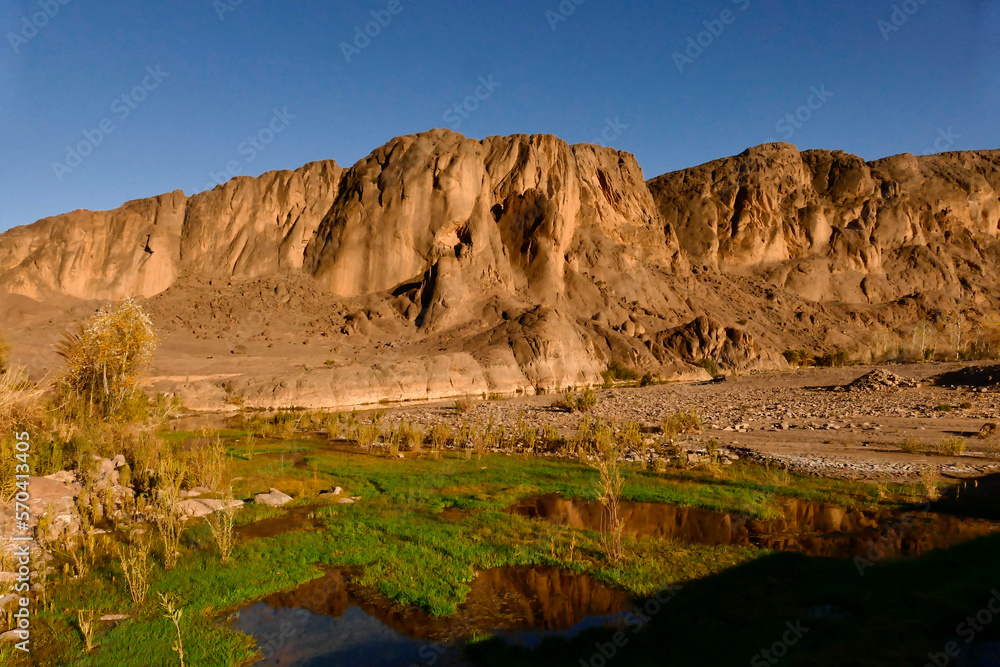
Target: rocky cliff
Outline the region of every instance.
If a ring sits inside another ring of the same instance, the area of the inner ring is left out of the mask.
[[[600,381],[600,373],[612,360],[667,378],[708,377],[697,364],[709,359],[726,371],[782,366],[786,347],[825,349],[848,346],[880,329],[898,333],[935,310],[982,312],[997,305],[997,234],[1000,227],[1000,151],[895,157],[870,163],[842,152],[799,151],[787,144],[762,145],[737,156],[646,181],[633,156],[609,148],[567,144],[555,137],[520,135],[473,140],[443,129],[394,139],[346,171],[329,161],[242,179],[188,198],[179,192],[129,203],[112,212],[72,212],[0,234],[0,277],[16,349],[44,370],[47,357],[36,350],[89,306],[78,304],[141,295],[165,336],[155,371],[157,388],[180,393],[196,405],[349,405],[376,401],[439,398],[468,393],[526,393]],[[62,319],[52,313],[61,298],[77,303]],[[32,311],[30,298],[50,304]]]
[[[921,157],[905,154],[868,163],[847,153],[818,150],[801,152],[787,144],[767,144],[732,157],[654,179],[648,183],[663,216],[676,233],[691,261],[725,272],[751,272],[768,282],[812,301],[880,304],[914,293],[953,292],[997,283],[997,236],[1000,231],[1000,151],[952,153]]]
[[[209,191],[187,198],[181,191],[126,203],[116,210],[96,212],[82,210],[37,221],[32,225],[16,228],[0,235],[0,283],[6,291],[40,300],[63,294],[81,299],[111,300],[132,296],[150,297],[167,289],[184,273],[206,277],[246,278],[301,267],[305,247],[335,199],[342,170],[333,161],[311,163],[297,170],[265,173],[258,178],[240,177]]]

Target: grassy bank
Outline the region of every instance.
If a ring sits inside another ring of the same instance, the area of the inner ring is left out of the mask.
[[[226,477],[232,479],[236,497],[249,498],[274,486],[297,498],[291,506],[316,505],[309,524],[272,537],[248,539],[236,545],[229,563],[221,565],[210,532],[203,521],[188,522],[177,567],[166,571],[158,561],[150,574],[150,592],[144,604],[136,606],[129,597],[120,561],[109,546],[120,534],[98,537],[90,567],[82,577],[52,583],[37,620],[37,664],[131,665],[139,647],[152,664],[176,664],[174,627],[159,608],[159,593],[178,595],[184,610],[181,627],[187,664],[238,665],[254,653],[249,637],[224,629],[219,616],[275,591],[290,589],[321,574],[320,565],[355,567],[362,581],[397,602],[416,605],[438,615],[451,614],[464,599],[477,570],[508,565],[555,565],[596,578],[637,596],[650,595],[670,584],[709,577],[767,555],[753,548],[680,544],[662,540],[626,538],[626,558],[615,563],[604,556],[597,533],[569,529],[511,514],[506,509],[518,499],[548,493],[588,499],[597,498],[597,479],[594,470],[577,462],[491,454],[470,458],[454,453],[391,458],[306,438],[261,439],[248,451],[244,432],[230,431],[221,434],[226,453]],[[877,494],[871,485],[794,476],[784,472],[736,465],[652,472],[626,467],[623,498],[741,512],[762,517],[771,515],[784,497],[798,497],[854,506],[872,506]],[[77,612],[82,609],[99,614],[130,614],[130,619],[115,625],[98,622],[93,652],[86,653]],[[355,505],[341,505],[317,498],[319,493],[336,485],[343,487],[343,495],[361,498]],[[250,506],[241,511],[240,523],[269,519],[286,511]],[[195,432],[170,435],[173,447],[204,444]]]

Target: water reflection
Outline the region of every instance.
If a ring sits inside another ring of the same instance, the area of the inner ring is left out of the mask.
[[[754,519],[741,514],[653,503],[622,502],[620,509],[627,533],[638,536],[663,538],[701,544],[755,546],[775,550],[800,552],[811,556],[848,557],[867,553],[877,540],[882,557],[919,555],[934,548],[948,547],[996,531],[997,525],[993,522],[922,511],[864,511],[797,499],[789,499],[782,504],[780,517],[766,520]],[[558,524],[578,529],[600,530],[602,507],[599,502],[568,499],[554,494],[523,500],[511,510],[522,516],[545,519]]]
[[[337,569],[290,592],[278,593],[241,611],[234,627],[255,637],[266,658],[259,665],[393,665],[426,664],[432,655],[436,665],[462,665],[461,642],[471,637],[492,634],[531,648],[549,635],[570,637],[589,627],[619,623],[632,602],[625,593],[605,587],[588,576],[570,573],[554,567],[493,568],[479,573],[471,584],[471,592],[453,617],[435,617],[418,608],[393,603],[379,593],[359,584],[352,573]]]

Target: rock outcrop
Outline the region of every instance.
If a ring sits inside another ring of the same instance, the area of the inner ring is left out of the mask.
[[[673,228],[691,262],[727,272],[755,274],[767,282],[811,301],[880,304],[914,293],[957,292],[987,282],[995,285],[1000,254],[1000,151],[961,152],[919,157],[907,154],[870,162],[844,152],[819,150],[800,152],[792,145],[778,143],[751,148],[743,154],[652,179],[649,186],[667,223]]]
[[[531,393],[596,382],[611,360],[673,379],[706,377],[696,363],[711,359],[725,372],[784,367],[783,349],[843,349],[882,331],[902,337],[913,324],[952,310],[975,314],[997,307],[1000,212],[1000,151],[893,157],[869,163],[843,152],[799,151],[788,144],[772,144],[646,182],[633,156],[610,148],[569,144],[548,135],[469,139],[445,129],[396,138],[345,171],[330,161],[231,182],[188,198],[181,191],[128,203],[115,211],[69,213],[0,234],[0,312],[9,313],[15,351],[40,374],[56,363],[54,354],[36,352],[40,341],[52,340],[95,301],[140,295],[164,336],[152,384],[199,407],[300,405],[313,407],[497,393]]]
[[[168,289],[183,273],[220,278],[253,277],[301,267],[305,248],[336,196],[341,170],[333,161],[311,163],[295,171],[268,172],[257,178],[239,177],[209,191],[188,198],[181,191],[126,203],[116,210],[97,212],[80,210],[19,227],[0,235],[0,284],[8,292],[42,300],[61,294],[87,300],[111,300],[132,296],[149,297]]]

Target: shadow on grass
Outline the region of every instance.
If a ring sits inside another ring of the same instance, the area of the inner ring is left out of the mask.
[[[872,666],[925,665],[929,652],[941,653],[949,640],[955,640],[961,649],[969,646],[958,634],[957,627],[965,618],[983,610],[1000,584],[1000,535],[981,538],[950,549],[934,551],[918,559],[867,564],[855,561],[812,558],[780,552],[734,568],[722,574],[686,584],[638,632],[639,618],[623,628],[616,647],[613,629],[594,629],[569,640],[551,637],[533,651],[507,645],[494,638],[468,646],[467,653],[479,665],[574,666],[635,665],[731,665]],[[1000,636],[1000,617],[985,627],[976,639]],[[793,645],[778,646],[770,661],[761,653],[784,639],[796,639]],[[789,631],[789,626],[802,628],[801,639]]]

